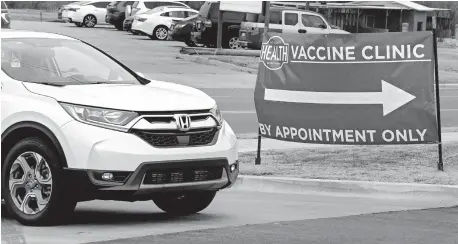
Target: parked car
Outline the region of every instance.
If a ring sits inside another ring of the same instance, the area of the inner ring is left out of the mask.
[[[128,18],[127,16],[123,22],[123,30],[131,32],[132,23],[133,23],[134,19],[135,16],[128,16]],[[134,34],[140,34],[138,33],[134,33],[132,32]]]
[[[219,2],[205,2],[200,9],[198,18],[195,23],[195,28],[192,33],[192,42],[202,44],[211,47],[216,46],[217,42],[218,20]],[[239,47],[238,43],[239,35],[239,31],[241,22],[245,19],[246,13],[236,12],[225,12],[222,17],[223,19],[223,27],[222,46],[225,48],[229,48],[234,49]]]
[[[11,21],[7,5],[6,4],[4,1],[1,1],[1,28],[4,29],[10,29],[11,27]]]
[[[273,7],[271,9],[269,24],[269,31],[273,32],[286,33],[322,34],[349,34],[349,32],[334,28],[327,21],[322,15],[315,12],[304,10],[298,10],[297,8]],[[252,49],[261,49],[262,43],[262,37],[264,30],[265,17],[262,15],[252,14],[248,14],[245,20],[241,24],[239,35],[239,43],[241,47],[246,47]]]
[[[133,4],[135,2],[133,1],[117,1],[110,3],[107,7],[107,13],[105,21],[110,24],[115,26],[115,28],[119,30],[123,30],[123,23],[126,17],[125,15],[126,11],[126,7]]]
[[[177,6],[181,7],[190,8],[189,6],[181,2],[175,1],[158,1],[150,0],[148,1],[135,1],[133,5],[132,6],[132,11],[131,15],[139,15],[144,13],[155,8],[165,6]]]
[[[132,31],[141,33],[146,35],[155,40],[166,40],[168,37],[168,31],[171,26],[173,21],[179,21],[191,16],[197,15],[198,11],[189,8],[173,7],[159,7],[148,11],[143,14],[137,15],[135,16],[134,21],[132,25]]]
[[[191,46],[196,46],[196,45],[191,39],[191,34],[195,24],[195,21],[198,17],[198,15],[194,15],[180,21],[176,21],[174,20],[171,25],[169,32],[169,39],[175,40],[176,41],[185,42],[186,45]]]
[[[83,5],[87,3],[92,3],[89,1],[78,1],[80,2],[75,2],[65,5],[59,7],[58,14],[58,18],[71,23],[71,18],[76,9]]]
[[[148,80],[105,53],[77,39],[56,34],[14,30],[4,30],[0,36],[2,53],[0,77],[1,85],[1,165],[2,195],[5,207],[12,217],[25,225],[40,225],[68,219],[77,202],[98,199],[104,200],[139,201],[153,200],[160,209],[171,214],[191,214],[204,210],[213,200],[217,191],[233,186],[239,173],[237,139],[232,129],[224,120],[213,99],[197,89],[168,82]]]
[[[104,20],[107,13],[107,5],[111,3],[108,1],[94,1],[92,2],[85,3],[77,7],[73,7],[68,10],[74,13],[72,13],[70,18],[70,22],[75,23],[79,27],[85,26],[91,28],[95,26],[99,23],[103,23]]]

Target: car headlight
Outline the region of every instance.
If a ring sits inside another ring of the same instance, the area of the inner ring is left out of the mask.
[[[210,110],[210,112],[216,119],[220,126],[221,124],[222,126],[223,120],[224,122],[222,115],[220,111],[217,107],[216,105],[215,107]]]
[[[123,111],[101,108],[90,107],[86,106],[63,103],[60,103],[66,112],[76,120],[85,123],[100,127],[122,131],[127,131],[130,129],[124,126],[126,125],[138,116],[138,114],[134,112],[127,111]]]

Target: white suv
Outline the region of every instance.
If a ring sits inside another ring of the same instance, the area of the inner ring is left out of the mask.
[[[168,37],[168,32],[172,25],[173,21],[180,21],[191,16],[198,15],[198,11],[189,8],[163,7],[159,7],[148,11],[143,14],[134,16],[134,21],[131,28],[132,31],[144,34],[148,36],[152,39],[162,40],[166,40]]]
[[[9,30],[4,30],[1,36],[2,68],[1,75],[1,131],[2,195],[8,211],[22,224],[41,225],[68,218],[74,209],[77,202],[97,199],[129,201],[152,200],[161,209],[172,214],[191,214],[205,209],[212,201],[217,191],[232,186],[236,180],[239,172],[238,165],[237,139],[230,126],[223,120],[214,100],[199,90],[181,85],[145,79],[102,51],[73,38],[55,34]]]
[[[68,18],[70,22],[75,23],[76,26],[80,27],[84,26],[89,27],[93,27],[99,23],[105,23],[105,19],[107,12],[107,7],[110,3],[110,1],[93,1],[87,2],[82,4],[78,6],[73,6],[68,9],[70,13]]]

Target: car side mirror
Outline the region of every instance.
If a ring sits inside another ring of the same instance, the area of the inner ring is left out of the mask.
[[[323,24],[321,24],[317,27],[324,29],[327,29],[327,25]]]
[[[126,18],[131,16],[132,12],[132,6],[131,5],[127,5],[126,8],[125,14]]]

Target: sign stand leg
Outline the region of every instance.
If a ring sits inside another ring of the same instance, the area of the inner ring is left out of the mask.
[[[435,70],[435,76],[436,104],[438,128],[438,149],[439,159],[438,164],[437,166],[439,171],[444,171],[443,160],[443,149],[441,131],[441,121],[440,102],[439,81],[438,61],[437,50],[437,42],[436,29],[433,29],[433,42]]]
[[[257,155],[255,161],[255,165],[260,165],[261,163],[261,154],[260,156],[261,150],[261,133],[259,128],[258,131],[258,139],[257,144],[258,142],[257,149]]]

